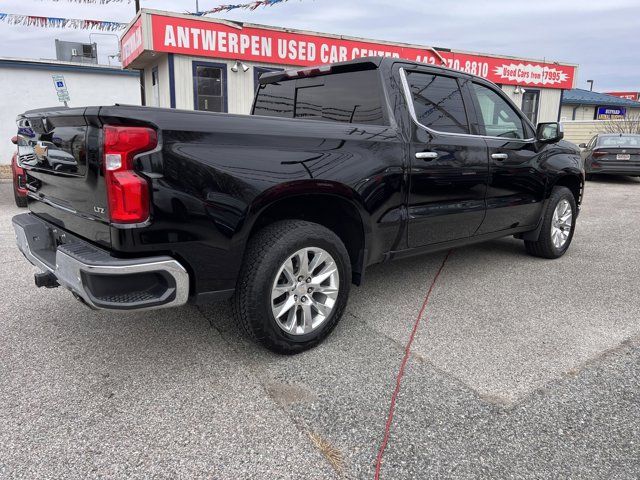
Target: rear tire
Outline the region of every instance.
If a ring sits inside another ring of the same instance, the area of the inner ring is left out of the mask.
[[[233,303],[234,317],[251,339],[278,353],[295,354],[314,347],[327,337],[343,315],[347,302],[351,280],[351,267],[348,253],[342,241],[330,230],[318,224],[299,220],[277,221],[258,232],[249,240],[237,285]],[[310,294],[304,292],[306,288],[314,291]],[[281,310],[286,312],[275,318]],[[328,271],[329,276],[321,281]]]
[[[525,241],[525,247],[528,253],[534,256],[551,259],[559,258],[566,252],[571,243],[575,229],[577,209],[576,202],[572,192],[567,187],[556,186],[553,189],[545,210],[543,214],[541,230],[537,241]],[[569,224],[564,220],[570,213]]]
[[[594,180],[593,179],[593,174],[587,173],[589,174],[585,174],[585,180],[588,181]]]

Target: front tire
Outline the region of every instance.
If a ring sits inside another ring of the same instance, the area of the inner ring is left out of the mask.
[[[575,199],[572,192],[567,187],[556,186],[553,189],[545,210],[543,214],[543,221],[539,237],[537,241],[525,241],[525,246],[528,253],[534,256],[551,259],[559,258],[566,252],[570,245],[574,234],[577,211],[577,207]]]
[[[311,222],[296,220],[286,220],[273,223],[258,232],[249,241],[236,288],[234,300],[234,317],[251,339],[278,353],[289,354],[298,353],[316,346],[329,335],[342,316],[347,302],[351,280],[351,269],[348,252],[340,238],[327,228]]]
[[[15,185],[14,187],[14,199],[16,206],[22,208],[27,207],[28,202],[26,196],[20,196],[16,190]]]

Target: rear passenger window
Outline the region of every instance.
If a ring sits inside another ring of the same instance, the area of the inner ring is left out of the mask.
[[[381,125],[385,124],[382,106],[382,94],[380,78],[377,70],[359,71],[333,74],[309,78],[294,79],[263,85],[259,88],[253,112],[254,115],[312,119],[338,122]]]
[[[316,85],[314,86],[304,86],[296,88],[295,109],[294,115],[296,118],[317,119],[321,119],[324,117],[329,117],[328,111],[325,107],[326,103],[331,99],[325,99],[326,89],[324,85]]]
[[[520,139],[525,139],[523,123],[521,118],[511,106],[496,92],[491,89],[479,84],[473,83],[472,88],[479,104],[481,125],[484,129],[487,136]]]
[[[413,100],[414,107],[418,122],[434,130],[452,133],[469,133],[468,121],[459,85],[455,78],[418,72],[407,72],[407,79]]]
[[[293,118],[295,89],[295,80],[288,80],[288,81],[266,84],[259,87],[253,111],[253,115],[270,116]]]

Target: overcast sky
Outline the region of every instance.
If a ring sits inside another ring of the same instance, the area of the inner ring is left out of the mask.
[[[586,79],[595,79],[595,90],[640,90],[640,0],[331,0],[290,0],[286,3],[251,11],[239,10],[217,15],[221,18],[377,39],[405,42],[485,53],[503,54],[579,64],[578,87],[587,88]],[[101,63],[107,63],[109,54],[117,53],[116,37],[85,31],[18,27],[0,23],[0,57],[55,58],[54,39],[98,42]],[[0,12],[7,13],[129,22],[134,13],[134,4],[85,5],[59,0],[0,0]],[[142,7],[182,12],[195,10],[195,0],[141,0]],[[199,0],[201,11],[224,3],[243,3],[248,0]]]

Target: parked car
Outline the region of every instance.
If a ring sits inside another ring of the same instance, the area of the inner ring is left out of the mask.
[[[632,176],[640,176],[640,134],[619,134],[600,134],[596,135],[586,144],[578,145],[583,149],[581,153],[584,163],[584,167],[587,179],[591,179],[593,175],[610,174]]]
[[[24,139],[31,213],[13,217],[18,245],[28,260],[44,272],[35,276],[37,286],[64,286],[89,307],[122,311],[166,307],[234,298],[234,316],[250,337],[276,352],[295,353],[316,345],[329,334],[344,313],[351,284],[362,284],[367,265],[513,235],[521,239],[530,254],[548,259],[563,256],[572,241],[583,192],[583,170],[578,148],[565,141],[560,123],[541,123],[536,129],[497,86],[481,78],[448,69],[391,58],[366,58],[332,65],[263,74],[250,116],[129,106],[44,109],[22,114],[18,126],[32,130],[34,136]],[[73,170],[56,171],[48,159],[62,157],[60,150],[76,159]]]
[[[11,165],[13,184],[14,201],[18,207],[27,207],[27,192],[25,182],[25,174],[23,169],[18,164],[17,150],[12,156]],[[14,145],[17,144],[17,138],[15,135],[11,140]]]

